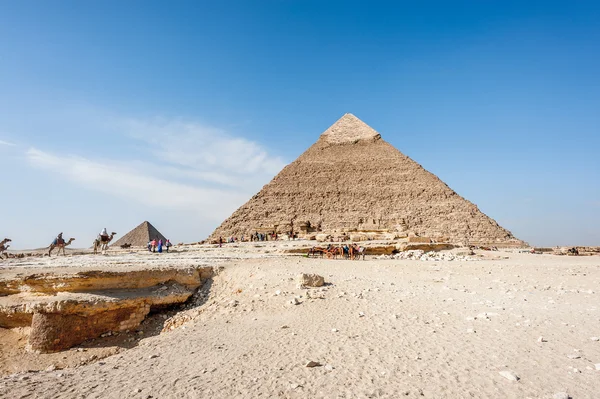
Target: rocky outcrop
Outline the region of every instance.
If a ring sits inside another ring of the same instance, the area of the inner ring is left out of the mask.
[[[166,268],[139,270],[125,272],[115,272],[104,270],[95,270],[61,274],[53,273],[38,273],[0,280],[0,297],[24,292],[54,294],[61,292],[86,292],[102,290],[127,289],[133,288],[137,289],[155,286],[166,281],[174,281],[188,288],[197,287],[200,281],[209,278],[213,272],[211,267],[190,267],[186,268]]]
[[[460,196],[434,175],[384,141],[378,133],[351,114],[346,114],[320,136],[319,140],[293,162],[285,167],[270,183],[237,210],[215,230],[209,239],[214,240],[219,237],[248,236],[256,231],[275,230],[284,233],[292,230],[305,236],[314,235],[318,241],[349,234],[358,239],[372,239],[386,233],[388,238],[405,236],[410,232],[439,241],[443,238],[453,243],[493,243],[497,245],[524,245],[521,241],[484,214],[473,204]]]
[[[181,268],[118,272],[92,271],[59,276],[47,275],[34,275],[2,282],[4,296],[0,297],[0,327],[5,328],[26,327],[31,326],[28,348],[45,353],[67,349],[86,340],[98,337],[106,332],[133,330],[142,322],[151,310],[183,303],[206,281],[213,276],[213,267],[189,267]]]

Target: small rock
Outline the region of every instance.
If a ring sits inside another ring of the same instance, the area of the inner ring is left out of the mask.
[[[137,388],[133,390],[134,393],[138,393],[142,392],[142,389],[138,388]]]
[[[300,288],[309,287],[320,287],[324,285],[324,277],[316,274],[311,274],[303,273],[299,275],[298,274],[297,279],[298,285]]]
[[[149,356],[149,359],[153,359],[159,357],[158,355],[154,354],[153,354]]]
[[[326,366],[325,364],[325,370],[330,371],[331,371],[335,368],[331,365],[327,364]]]
[[[296,298],[292,298],[294,299],[290,300],[290,303],[293,305],[299,305],[300,303],[300,301]]]
[[[507,379],[511,381],[517,381],[521,378],[515,374],[515,373],[509,370],[505,370],[498,373],[500,374],[500,375]]]
[[[57,369],[56,365],[53,364],[49,366],[44,370],[49,371],[55,371]]]
[[[282,293],[280,292],[282,291],[278,290],[276,292],[275,290],[275,295],[278,296]]]
[[[569,359],[578,359],[582,357],[580,355],[572,354],[567,356]]]
[[[565,392],[558,392],[553,395],[553,399],[570,399],[571,397]]]
[[[591,337],[590,339],[593,341],[600,341],[600,338],[598,337]]]
[[[323,365],[318,362],[312,361],[310,361],[304,366],[310,368],[316,367],[320,367]]]
[[[544,337],[540,336],[537,341],[537,342],[541,343],[543,342],[547,342],[547,341]]]
[[[292,383],[291,385],[290,383],[290,388],[292,389],[296,389],[302,386],[296,383]]]
[[[595,364],[595,369],[599,371],[600,371],[600,363],[596,363],[598,364]]]
[[[468,330],[467,328],[467,333],[475,333],[476,331],[474,329],[470,328]]]
[[[331,331],[335,333],[336,332],[338,332],[338,329],[334,328],[331,330]]]
[[[279,328],[283,329],[287,329],[290,327],[286,325],[283,325]]]
[[[359,312],[359,317],[363,317],[366,315],[362,312]]]

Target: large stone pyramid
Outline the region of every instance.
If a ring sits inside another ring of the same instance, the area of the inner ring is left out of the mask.
[[[380,134],[352,114],[346,114],[322,134],[316,143],[285,168],[257,194],[237,210],[215,230],[209,238],[247,236],[257,231],[262,232],[273,230],[284,232],[292,231],[307,235],[319,233],[333,234],[360,232],[387,232],[393,235],[414,234],[449,242],[476,243],[523,244],[509,232],[479,210],[477,206],[461,197],[438,178],[382,139]]]
[[[123,236],[110,246],[119,246],[123,244],[130,244],[133,246],[141,246],[146,247],[148,242],[154,239],[162,239],[164,243],[167,239],[151,224],[147,221],[145,221],[139,225],[132,230],[130,232]]]

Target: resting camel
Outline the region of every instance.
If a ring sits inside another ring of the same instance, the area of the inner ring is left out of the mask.
[[[2,253],[6,251],[8,249],[9,245],[7,245],[7,243],[12,241],[11,239],[7,238],[3,239],[5,240],[0,241],[0,258],[2,257]]]
[[[104,253],[108,248],[109,244],[117,233],[113,232],[111,234],[106,241],[101,241],[101,240],[100,236],[94,240],[93,245],[95,255],[98,251],[99,248],[102,253]]]
[[[64,256],[66,256],[65,251],[65,247],[71,244],[75,239],[76,238],[71,238],[66,242],[62,239],[56,242],[56,244],[53,242],[49,247],[49,256],[51,256],[51,252],[52,252],[54,248],[58,248],[57,256],[60,254],[61,248]]]

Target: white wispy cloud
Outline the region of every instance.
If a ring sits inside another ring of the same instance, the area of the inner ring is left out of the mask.
[[[0,145],[7,146],[16,146],[16,144],[2,140],[0,140]]]
[[[158,159],[177,169],[182,176],[235,187],[246,187],[253,184],[253,177],[273,176],[282,169],[285,163],[280,157],[270,156],[265,149],[256,143],[241,137],[235,137],[222,130],[197,123],[159,119],[151,121],[145,121],[129,119],[122,122],[124,129],[133,137],[144,142],[152,154]]]
[[[147,121],[128,119],[114,119],[112,128],[119,139],[113,144],[118,147],[129,141],[142,147],[137,159],[124,159],[110,153],[110,146],[104,156],[85,156],[53,152],[33,147],[28,149],[24,155],[31,166],[64,178],[86,189],[97,191],[152,207],[190,211],[206,220],[221,221],[272,178],[285,164],[281,158],[272,156],[260,145],[244,138],[234,136],[222,130],[190,122],[160,120]]]
[[[150,176],[141,171],[120,164],[114,165],[104,162],[99,162],[76,156],[59,156],[48,153],[35,148],[30,148],[26,153],[27,160],[34,166],[51,173],[61,175],[74,182],[88,189],[102,192],[153,207],[171,208],[196,212],[213,219],[222,219],[223,213],[214,210],[227,209],[235,206],[244,200],[242,194],[238,192],[191,186]]]

